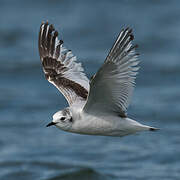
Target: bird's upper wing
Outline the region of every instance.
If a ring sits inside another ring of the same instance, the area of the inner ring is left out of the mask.
[[[54,29],[53,25],[49,25],[47,21],[46,23],[43,22],[40,27],[39,38],[39,50],[40,58],[42,62],[43,70],[45,74],[46,79],[51,83],[57,87],[60,92],[64,95],[70,106],[71,105],[87,99],[87,97],[89,89],[89,81],[85,74],[84,73],[81,64],[76,62],[76,58],[72,53],[71,51],[66,49],[63,45],[63,41],[58,39],[58,32]]]
[[[134,51],[138,45],[132,46],[133,35],[131,29],[127,28],[127,29],[121,31],[118,37],[110,51],[103,65],[94,76],[90,83],[90,90],[87,102],[84,107],[84,111],[91,114],[108,113],[115,113],[122,117],[126,117],[126,113],[132,93],[134,88],[136,75],[139,67],[137,66],[139,62],[137,58],[138,54]]]

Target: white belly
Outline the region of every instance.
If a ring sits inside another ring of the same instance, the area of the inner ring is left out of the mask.
[[[71,132],[82,134],[96,135],[111,136],[124,136],[130,134],[136,133],[138,131],[145,130],[145,129],[141,127],[146,127],[137,122],[128,118],[123,118],[116,116],[102,116],[98,118],[97,117],[86,114],[83,114],[79,119],[75,119],[74,123],[72,127]]]

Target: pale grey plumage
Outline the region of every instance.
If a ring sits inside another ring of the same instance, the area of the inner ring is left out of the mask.
[[[93,78],[90,84],[90,91],[89,95],[88,100],[83,110],[89,113],[97,113],[97,111],[103,113],[114,113],[118,114],[122,117],[126,117],[126,113],[134,87],[136,75],[139,68],[137,66],[139,62],[137,58],[137,53],[135,53],[135,48],[138,46],[132,46],[132,41],[133,39],[132,30],[128,28],[121,31],[121,32],[114,44],[107,57],[104,63]]]

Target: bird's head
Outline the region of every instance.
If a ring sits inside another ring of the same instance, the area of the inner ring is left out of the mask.
[[[52,122],[51,122],[45,127],[48,127],[54,125],[58,128],[63,129],[61,130],[69,131],[67,130],[71,129],[73,121],[71,112],[70,111],[67,107],[66,109],[56,112],[53,116],[53,118]]]

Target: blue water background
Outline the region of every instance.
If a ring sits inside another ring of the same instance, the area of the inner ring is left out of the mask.
[[[143,0],[114,0],[110,1],[80,0],[40,0],[36,1],[14,0],[0,0],[0,7],[0,180],[7,180],[61,180],[87,179],[100,180],[137,180],[176,180],[180,178],[180,0],[153,0],[149,1]],[[54,87],[45,80],[40,63],[37,44],[39,27],[43,20],[48,20],[58,29],[66,47],[72,50],[84,67],[88,77],[94,74],[103,62],[119,31],[124,27],[133,27],[135,38],[134,42],[139,45],[138,52],[140,53],[141,67],[137,80],[137,84],[131,104],[128,110],[128,115],[142,123],[162,128],[157,132],[148,132],[122,138],[87,136],[73,134],[61,131],[54,127],[46,129],[45,125],[50,122],[54,113],[58,110],[67,106],[65,99]]]

